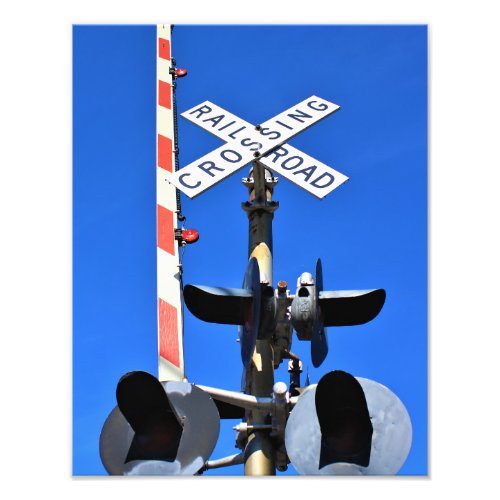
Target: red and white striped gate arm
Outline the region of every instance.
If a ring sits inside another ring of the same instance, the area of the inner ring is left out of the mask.
[[[181,293],[181,284],[179,270],[179,247],[174,235],[174,229],[178,227],[176,196],[176,188],[165,180],[165,170],[172,173],[175,168],[175,139],[172,78],[170,73],[171,63],[171,24],[162,24],[157,26],[157,218],[157,271],[159,380],[182,380],[184,376],[183,341],[183,327]]]

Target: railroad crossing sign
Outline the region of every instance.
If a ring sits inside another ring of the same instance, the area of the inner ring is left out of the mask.
[[[313,95],[303,101],[259,125],[255,126],[207,100],[181,114],[185,118],[225,141],[224,145],[174,173],[166,173],[168,181],[192,199],[235,172],[253,160],[257,160],[278,174],[288,179],[320,199],[349,179],[348,177],[286,143],[286,141],[339,109],[338,105]]]

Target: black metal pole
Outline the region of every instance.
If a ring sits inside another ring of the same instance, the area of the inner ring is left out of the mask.
[[[264,286],[272,287],[272,223],[274,212],[278,207],[278,203],[272,201],[273,186],[276,181],[272,180],[270,172],[260,162],[255,161],[246,184],[249,188],[250,201],[243,203],[243,208],[247,213],[249,220],[249,240],[248,257],[257,259],[261,273],[261,281]],[[246,383],[245,392],[252,395],[269,397],[273,393],[274,377],[274,362],[270,336],[265,330],[265,321],[259,332],[251,362],[246,370],[245,379]],[[245,475],[275,475],[275,451],[273,442],[268,430],[255,430],[250,433],[244,452]],[[252,425],[259,424],[269,424],[269,415],[264,412],[251,411],[247,413],[247,423]]]

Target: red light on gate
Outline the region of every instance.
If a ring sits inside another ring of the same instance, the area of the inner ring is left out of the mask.
[[[176,67],[175,72],[176,77],[183,77],[187,75],[187,69],[183,68],[177,68]]]
[[[199,237],[199,233],[194,229],[185,229],[187,230],[183,230],[181,234],[182,236],[183,241],[184,241],[188,244],[194,243],[194,242],[198,241]]]

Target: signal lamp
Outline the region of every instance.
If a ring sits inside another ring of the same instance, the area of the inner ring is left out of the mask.
[[[186,242],[188,244],[195,243],[199,238],[199,233],[194,229],[186,229],[181,232],[182,237],[182,240]]]
[[[178,77],[183,77],[187,75],[187,69],[183,68],[176,68],[175,71],[175,76]]]
[[[135,460],[161,460],[173,463],[177,454],[183,429],[160,382],[153,376],[148,373],[140,371],[126,373],[119,381],[116,392],[117,402],[121,412],[134,431],[135,435],[124,463]]]
[[[329,373],[322,377],[317,387],[315,397],[316,409],[322,436],[319,468],[338,462],[346,462],[366,467],[369,465],[373,430],[363,389],[355,377],[345,372],[338,370]]]

